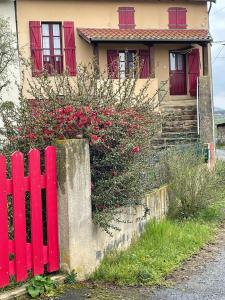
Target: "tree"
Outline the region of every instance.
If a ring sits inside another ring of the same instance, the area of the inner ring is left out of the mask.
[[[10,74],[11,68],[17,61],[18,60],[17,49],[16,34],[13,33],[10,27],[9,21],[7,19],[1,18],[0,19],[0,98],[1,100],[2,91],[6,89],[11,82],[10,78],[11,78]]]

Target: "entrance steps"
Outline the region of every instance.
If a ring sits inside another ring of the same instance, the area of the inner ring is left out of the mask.
[[[162,149],[173,146],[181,144],[187,144],[196,143],[198,140],[197,115],[197,111],[196,100],[190,99],[185,100],[173,101],[166,101],[166,104],[162,105],[161,110],[163,114],[164,118],[162,125],[161,132],[158,137],[154,141],[154,147],[157,148]]]

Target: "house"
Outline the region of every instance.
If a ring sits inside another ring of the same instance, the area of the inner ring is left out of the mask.
[[[217,143],[220,144],[225,144],[225,124],[224,122],[222,123],[217,124]]]
[[[14,102],[18,100],[18,94],[19,96],[18,89],[18,85],[20,81],[19,61],[13,65],[10,66],[9,75],[10,73],[10,78],[8,78],[10,82],[10,84],[3,90],[1,95],[0,98],[7,101],[14,101]],[[16,34],[17,33],[16,18],[15,1],[11,0],[0,0],[0,17],[9,21],[9,24],[12,32]]]
[[[212,40],[209,31],[209,18],[207,0],[166,0],[162,1],[154,0],[136,0],[132,1],[106,0],[43,0],[17,0],[17,17],[19,46],[27,58],[32,57],[33,63],[32,76],[38,76],[44,68],[50,75],[53,71],[61,74],[63,70],[68,69],[70,76],[76,76],[78,64],[90,62],[94,56],[102,71],[108,68],[108,77],[115,80],[136,76],[134,65],[135,57],[139,57],[140,70],[138,83],[141,87],[145,81],[151,78],[152,82],[150,93],[154,94],[164,82],[168,82],[168,92],[161,109],[173,113],[173,117],[163,125],[161,143],[174,142],[179,134],[182,142],[184,136],[194,142],[203,131],[204,142],[213,142],[213,124],[212,109],[210,44]],[[205,124],[209,133],[204,134]]]

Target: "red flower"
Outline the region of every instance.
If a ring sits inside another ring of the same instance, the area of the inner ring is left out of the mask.
[[[139,153],[141,150],[141,148],[137,146],[138,147],[133,147],[132,152],[135,153]]]
[[[93,143],[98,141],[98,140],[101,138],[96,135],[92,134],[90,136],[91,140]]]
[[[85,112],[88,113],[92,112],[91,111],[90,107],[88,106],[85,107]]]
[[[80,110],[78,111],[73,115],[77,118],[78,118],[82,116],[83,114],[82,110]]]
[[[111,127],[113,123],[110,121],[106,121],[104,124],[105,127]]]

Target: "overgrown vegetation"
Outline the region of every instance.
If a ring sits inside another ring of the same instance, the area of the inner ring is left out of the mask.
[[[220,222],[224,219],[224,211],[225,201],[221,200],[211,205],[193,218],[188,220],[180,220],[169,219],[158,222],[152,222],[147,225],[145,231],[139,239],[133,242],[131,246],[128,250],[120,252],[116,251],[109,254],[104,258],[102,263],[97,271],[93,275],[90,279],[100,281],[109,282],[121,285],[161,285],[165,283],[165,277],[170,274],[183,263],[187,259],[199,251],[203,245],[212,239]]]
[[[18,104],[7,102],[2,103],[0,113],[4,123],[1,133],[4,138],[2,141],[3,153],[9,154],[16,150],[20,150],[26,153],[33,147],[44,149],[47,145],[54,144],[55,139],[88,138],[90,146],[92,181],[92,200],[95,222],[109,232],[112,220],[118,220],[119,208],[123,206],[141,204],[145,192],[150,189],[152,180],[151,176],[152,166],[149,160],[153,153],[152,142],[160,127],[163,116],[155,110],[159,104],[156,100],[159,91],[155,91],[155,95],[149,97],[149,91],[151,87],[151,80],[148,80],[139,92],[137,88],[137,79],[128,79],[115,81],[107,78],[106,74],[100,72],[94,63],[87,66],[79,66],[77,77],[73,79],[65,73],[61,76],[56,75],[50,78],[45,72],[42,76],[28,79],[30,96],[26,98],[21,94],[20,100]],[[116,207],[118,214],[114,213]]]
[[[224,178],[220,175],[221,171],[218,164],[217,171],[210,171],[202,154],[201,147],[197,145],[194,147],[189,147],[178,149],[168,151],[164,157],[163,163],[167,179],[166,181],[169,183],[170,198],[169,217],[186,218],[194,217],[193,216],[213,202],[217,200],[224,188],[223,185]]]

